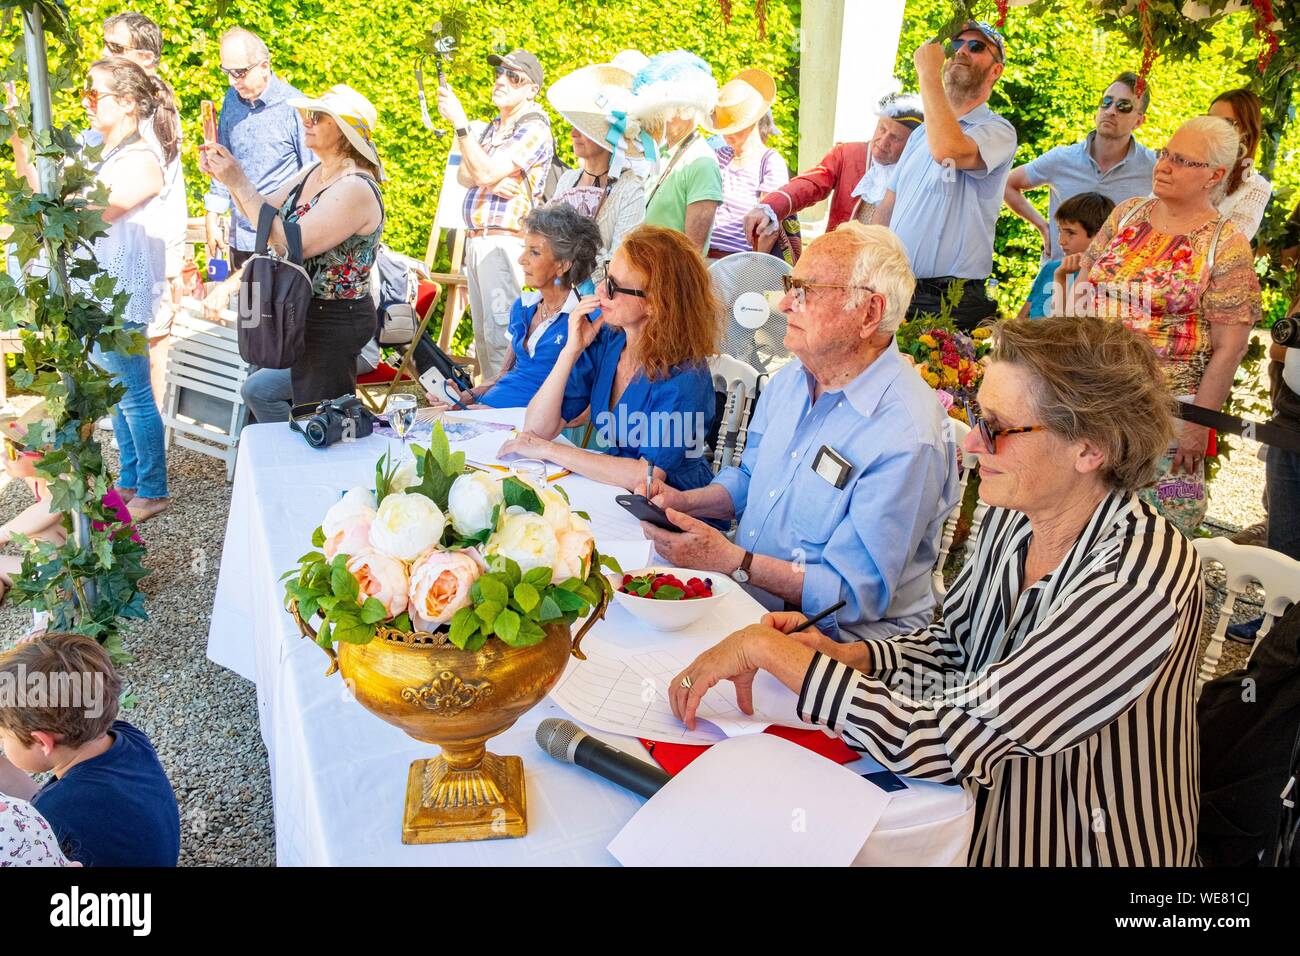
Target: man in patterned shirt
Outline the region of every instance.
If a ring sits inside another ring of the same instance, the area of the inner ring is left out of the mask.
[[[467,230],[464,261],[474,333],[475,353],[483,380],[491,381],[498,374],[510,347],[508,327],[511,308],[522,289],[522,274],[518,261],[523,252],[522,219],[543,201],[543,189],[555,149],[548,119],[535,101],[544,81],[541,64],[531,52],[518,48],[505,56],[493,54],[486,59],[497,70],[491,98],[499,113],[479,136],[472,136],[466,113],[453,90],[445,84],[438,89],[438,108],[443,117],[454,125],[461,156],[457,177],[460,184],[469,188],[462,206]]]

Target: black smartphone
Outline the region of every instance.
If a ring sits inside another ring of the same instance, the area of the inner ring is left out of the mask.
[[[647,522],[668,531],[681,533],[682,529],[672,523],[664,511],[650,502],[644,495],[636,494],[623,494],[616,497],[616,502],[639,520]]]

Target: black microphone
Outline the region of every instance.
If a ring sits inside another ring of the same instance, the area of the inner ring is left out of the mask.
[[[536,733],[538,746],[555,759],[577,765],[648,799],[670,780],[669,775],[661,769],[623,752],[589,735],[572,721],[555,718],[548,718],[541,721]]]

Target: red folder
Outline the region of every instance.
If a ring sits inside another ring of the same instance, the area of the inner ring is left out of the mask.
[[[773,725],[763,731],[790,741],[841,764],[846,764],[857,760],[862,755],[848,747],[839,737],[832,737],[819,730],[813,729],[792,728]],[[704,752],[710,745],[693,745],[662,742],[639,738],[656,762],[672,777]]]

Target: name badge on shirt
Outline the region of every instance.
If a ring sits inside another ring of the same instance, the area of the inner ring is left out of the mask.
[[[843,489],[852,471],[852,466],[848,461],[829,446],[823,445],[819,451],[812,465],[813,470],[817,475],[837,489]]]

